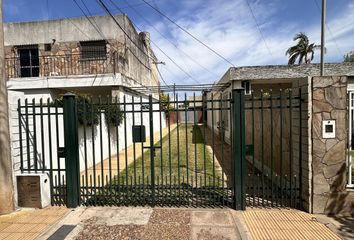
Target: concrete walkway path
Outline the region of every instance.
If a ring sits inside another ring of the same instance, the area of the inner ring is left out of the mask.
[[[86,170],[81,171],[80,176],[81,182],[81,186],[89,186],[93,183],[90,183],[90,176],[96,176],[96,183],[101,181],[100,185],[104,185],[108,183],[102,183],[102,172],[103,174],[103,178],[105,182],[106,176],[110,176],[110,171],[113,175],[116,173],[125,169],[126,167],[126,160],[128,167],[134,160],[134,148],[135,150],[135,158],[136,160],[142,156],[142,154],[149,150],[147,148],[142,149],[142,143],[136,143],[132,144],[126,149],[121,150],[118,155],[116,154],[112,154],[111,158],[107,158],[102,162],[98,163],[94,166],[91,167]],[[169,132],[167,127],[162,130],[161,137],[159,131],[154,134],[154,144],[158,143],[161,140],[160,137],[164,138]],[[150,137],[147,137],[145,143],[144,141],[144,146],[150,146]],[[174,124],[170,126],[170,133],[178,126]],[[87,183],[86,180],[86,172],[87,174]]]
[[[38,238],[40,234],[47,231],[50,227],[57,223],[61,218],[67,214],[69,210],[64,207],[50,207],[43,209],[22,209],[13,213],[5,215],[0,216],[0,239],[12,240],[19,239],[29,240]]]

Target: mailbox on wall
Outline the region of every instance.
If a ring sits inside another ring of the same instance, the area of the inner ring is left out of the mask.
[[[134,143],[145,142],[146,140],[146,133],[145,126],[143,125],[134,125],[132,128],[133,137],[133,141]]]
[[[322,123],[322,136],[324,139],[335,138],[335,120],[323,120]]]

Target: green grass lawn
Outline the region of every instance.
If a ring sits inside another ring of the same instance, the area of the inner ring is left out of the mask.
[[[213,185],[214,183],[213,179],[215,179],[215,185],[221,185],[221,170],[217,168],[216,159],[215,160],[215,164],[213,164],[213,158],[211,153],[204,144],[203,133],[202,135],[203,128],[192,124],[181,124],[173,130],[154,146],[162,146],[162,149],[155,149],[156,155],[154,159],[155,181],[156,184],[170,184],[184,183],[192,186],[196,186],[196,181],[198,182],[198,186]],[[121,171],[121,182],[126,180],[126,173],[128,173],[128,181],[136,182],[137,184],[142,183],[143,175],[145,180],[144,183],[151,182],[151,167],[150,150],[148,150],[139,158],[128,166],[128,168]]]

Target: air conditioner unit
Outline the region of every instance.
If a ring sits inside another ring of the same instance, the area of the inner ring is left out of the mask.
[[[40,208],[45,208],[51,204],[50,187],[50,180],[48,175],[44,174],[22,174],[17,176],[17,183],[18,205],[19,207]]]

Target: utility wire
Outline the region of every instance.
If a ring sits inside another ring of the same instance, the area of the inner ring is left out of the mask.
[[[335,37],[334,36],[328,24],[327,23],[326,21],[325,23],[326,27],[334,42],[337,50],[340,55],[343,55],[343,53],[340,49]],[[314,0],[315,3],[319,12],[321,13],[321,9],[319,5],[317,0]]]
[[[84,35],[88,38],[86,39],[90,39],[90,35],[89,37],[86,33],[82,31],[83,30],[72,21],[70,20],[72,19],[68,18],[66,19],[79,31]]]
[[[191,33],[173,20],[161,11],[152,5],[147,1],[145,0],[140,0],[142,1],[153,9],[169,21],[191,37],[198,42],[208,49],[216,55],[232,66],[235,67],[235,65],[229,60],[223,56],[206,44]]]
[[[162,53],[178,68],[190,78],[196,82],[196,83],[200,84],[200,82],[192,76],[186,71],[177,63],[166,53],[156,44],[151,39],[151,43]],[[109,0],[117,9],[118,10],[123,14],[125,13],[111,0]],[[132,24],[140,31],[142,31],[138,26],[133,23]],[[105,6],[105,10],[106,8],[111,16],[112,16],[109,9],[104,5]],[[102,1],[103,0],[96,0],[102,2],[104,4]]]
[[[105,35],[104,35],[96,21],[95,18],[92,18],[92,21],[100,32],[101,36],[103,36],[103,39],[106,39]],[[91,12],[85,3],[84,0],[81,0],[82,3],[89,14],[91,17],[92,15],[92,13]]]
[[[273,57],[273,55],[266,41],[262,31],[255,15],[251,6],[249,2],[249,0],[245,0],[252,16],[254,20],[261,37],[264,43],[264,44],[268,51],[271,56]]]
[[[98,32],[102,39],[104,39],[109,42],[108,38],[107,40],[100,29],[98,25],[97,26],[93,23],[91,19],[85,12],[77,2],[76,0],[73,0],[79,8],[83,14],[84,14],[86,18],[90,23],[96,30]],[[146,65],[147,64],[143,62],[129,47],[128,49],[137,60],[145,67],[150,70],[150,67]],[[113,46],[115,45],[111,44],[112,48],[117,51],[119,51]],[[152,58],[148,55],[143,51],[142,51],[147,57]],[[113,17],[115,21],[117,20]],[[136,45],[135,43],[134,45]]]
[[[97,26],[96,26],[92,23],[91,19],[81,7],[75,0],[74,1],[84,15],[91,25],[92,25],[102,38],[103,39],[104,39],[110,43],[109,39],[106,39],[102,32],[100,31],[99,26],[96,21]],[[76,28],[84,35],[89,39],[90,39],[90,36],[89,36],[73,22],[68,17],[69,22]],[[150,70],[150,67],[146,66],[132,51],[128,48],[129,50],[136,59],[145,67]],[[96,74],[95,78],[92,84],[92,86],[93,86],[97,78],[98,74]],[[115,51],[118,51],[114,46],[112,43],[111,46]],[[136,80],[132,79],[134,82],[138,83]],[[86,5],[86,9],[90,12],[87,7]],[[86,4],[83,1],[84,5]]]
[[[176,44],[168,38],[166,37],[146,18],[138,11],[126,0],[123,1],[127,4],[127,6],[131,9],[142,19],[146,22],[161,36],[165,39],[178,50],[181,52],[192,61],[199,66],[209,73],[214,75],[216,76],[218,75],[212,72],[207,68],[202,65],[187,53],[182,49],[177,46],[179,45]],[[122,9],[121,6],[120,9]]]
[[[79,4],[76,0],[73,0],[74,2],[84,15],[91,25],[92,25],[102,38],[103,39],[105,39],[104,35],[102,33],[98,27],[97,29],[97,26],[93,23],[91,19],[86,13],[84,10]]]
[[[112,17],[110,18],[114,17],[113,18],[117,24],[124,33],[126,35],[127,35],[126,33],[121,27],[112,14],[110,13],[108,8],[105,7],[105,9],[107,9],[109,14]],[[164,79],[157,66],[156,67],[156,68],[161,79],[166,86],[167,86],[167,84]],[[145,53],[145,51],[142,52],[147,55],[149,58],[153,59],[153,62],[156,60],[154,59],[150,56]],[[133,42],[131,38],[129,37],[131,36],[126,36],[130,38],[128,39],[132,41],[134,45],[136,45],[135,42]],[[104,3],[100,1],[102,4],[103,7],[104,5]]]
[[[131,37],[119,23],[108,8],[105,3],[101,0],[96,0],[99,4],[114,21],[115,23],[122,31],[131,42],[134,45],[145,55],[149,58],[152,59],[154,59],[146,53],[139,45],[135,43],[133,39]]]
[[[164,79],[164,78],[161,73],[159,69],[158,68],[157,66],[156,68],[161,79],[166,86],[168,86],[168,85]]]

